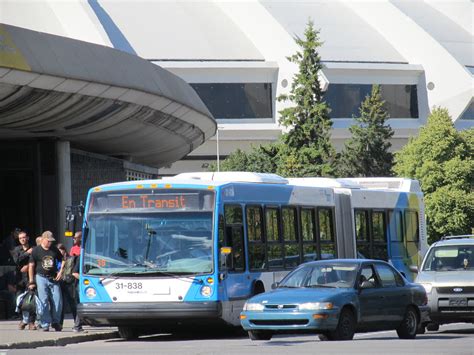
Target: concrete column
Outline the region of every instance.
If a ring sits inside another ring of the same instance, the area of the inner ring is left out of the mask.
[[[56,240],[66,245],[68,251],[72,244],[72,238],[64,238],[65,224],[65,207],[72,204],[71,181],[70,145],[68,141],[59,141],[56,143],[58,178],[58,206],[57,227],[58,235],[56,235]]]

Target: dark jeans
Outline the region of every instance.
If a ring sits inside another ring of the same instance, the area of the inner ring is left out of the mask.
[[[66,304],[68,305],[71,312],[73,316],[74,322],[74,328],[77,329],[81,328],[81,323],[77,314],[77,309],[78,295],[76,291],[78,286],[74,282],[70,283],[60,282],[61,290],[63,298],[63,307],[61,316],[61,320],[60,324],[63,326]]]

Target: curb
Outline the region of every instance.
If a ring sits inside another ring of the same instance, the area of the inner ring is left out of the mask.
[[[56,339],[41,340],[39,341],[23,342],[0,344],[0,349],[28,349],[49,346],[64,346],[70,344],[99,340],[104,340],[108,339],[119,338],[119,334],[117,330],[112,332],[93,334],[87,334],[71,336],[64,337]]]

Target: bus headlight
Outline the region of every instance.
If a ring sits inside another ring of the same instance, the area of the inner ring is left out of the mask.
[[[326,310],[333,309],[334,306],[333,303],[329,302],[312,302],[308,303],[304,303],[299,305],[298,309],[301,310]]]
[[[87,297],[91,299],[96,297],[97,293],[95,289],[92,287],[88,287],[87,289],[86,287],[85,293]]]
[[[243,309],[245,311],[263,311],[264,309],[264,305],[259,303],[245,303]]]
[[[202,286],[200,291],[202,296],[206,297],[210,297],[210,296],[212,292],[212,291],[211,287],[206,285],[207,286]]]

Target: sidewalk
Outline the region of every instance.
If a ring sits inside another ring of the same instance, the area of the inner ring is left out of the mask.
[[[0,349],[21,349],[34,348],[46,346],[62,346],[70,344],[105,339],[119,338],[118,332],[116,327],[96,327],[84,326],[84,332],[76,333],[72,331],[73,323],[73,319],[64,319],[64,327],[61,332],[57,332],[52,329],[48,332],[23,330],[18,329],[19,320],[12,320],[0,321]]]

